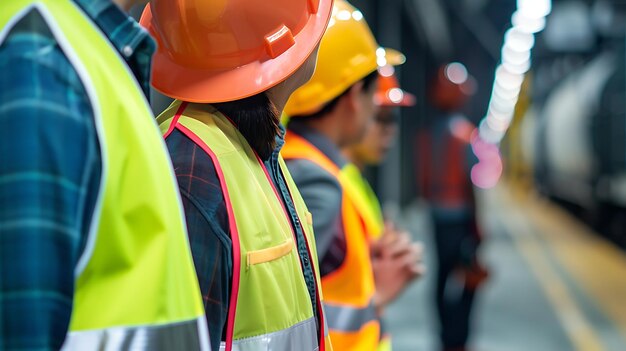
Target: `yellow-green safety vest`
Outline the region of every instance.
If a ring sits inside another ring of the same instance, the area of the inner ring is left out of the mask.
[[[210,349],[200,293],[188,244],[182,207],[172,169],[165,146],[141,89],[119,54],[100,30],[76,4],[69,0],[9,0],[0,2],[0,41],[17,22],[33,10],[39,12],[80,78],[92,105],[102,157],[101,184],[86,246],[75,268],[75,291],[69,332],[64,345],[64,350],[206,350]]]
[[[322,327],[319,332],[296,245],[296,239],[288,215],[263,163],[231,121],[211,106],[176,101],[157,118],[166,139],[175,128],[189,138],[211,158],[219,178],[228,213],[230,234],[233,247],[233,277],[225,340],[220,347],[224,350],[266,351],[300,351],[331,350],[325,335],[315,240],[313,236],[312,219],[282,159],[279,163],[297,212],[297,223],[303,230],[316,278],[316,298]]]

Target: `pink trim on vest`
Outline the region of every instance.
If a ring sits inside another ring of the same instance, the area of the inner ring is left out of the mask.
[[[229,220],[230,232],[233,248],[233,279],[232,283],[226,334],[226,351],[232,351],[234,326],[240,281],[241,257],[239,235],[225,179],[223,171],[215,154],[205,142],[193,132],[184,126],[178,123],[179,119],[188,103],[183,102],[179,108],[165,136],[166,138],[172,132],[174,128],[178,129],[206,152],[213,161],[221,186],[225,201]]]
[[[180,118],[182,114],[186,108],[188,104],[188,102],[183,101],[180,105],[167,131],[162,138],[166,139],[173,131],[177,125]]]

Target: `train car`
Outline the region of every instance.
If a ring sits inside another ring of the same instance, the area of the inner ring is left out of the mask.
[[[526,109],[519,124],[518,137],[513,142],[518,144],[521,151],[521,159],[508,161],[528,164],[532,170],[534,187],[542,194],[561,204],[619,245],[626,248],[626,234],[623,229],[626,225],[626,59],[624,41],[624,25],[618,20],[624,11],[614,11],[613,18],[602,17],[600,5],[605,6],[607,2],[598,1],[591,11],[582,11],[582,2],[574,6],[575,2],[566,3],[569,8],[555,8],[556,17],[560,11],[571,18],[577,18],[580,24],[581,14],[590,16],[589,23],[593,22],[593,38],[587,47],[579,46],[584,39],[581,31],[578,40],[558,38],[553,42],[566,43],[578,43],[579,47],[551,47],[549,27],[543,40],[549,44],[543,47],[542,56],[534,68],[533,96],[530,107]],[[593,20],[593,16],[600,17],[603,21]],[[563,21],[557,17],[553,21]]]
[[[602,233],[621,246],[626,247],[626,235],[622,232],[626,222],[626,94],[624,55],[608,50],[596,56],[583,66],[572,72],[555,87],[541,106],[533,105],[527,110],[520,127],[520,142],[524,159],[532,165],[535,185],[540,192],[575,212]]]

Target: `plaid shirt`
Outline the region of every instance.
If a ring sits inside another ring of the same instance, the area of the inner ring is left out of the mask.
[[[178,182],[185,211],[191,249],[204,303],[209,332],[214,350],[219,350],[220,340],[224,340],[232,278],[232,244],[225,202],[215,167],[210,157],[195,143],[176,129],[165,140],[171,156]],[[297,244],[306,282],[316,317],[315,281],[303,233],[297,222],[297,214],[286,184],[279,170],[278,156],[284,140],[279,137],[277,147],[269,159],[264,161],[270,177],[275,185],[290,216],[292,227],[296,229]]]
[[[66,337],[72,309],[75,265],[84,247],[100,182],[101,157],[92,108],[85,90],[75,70],[59,46],[44,20],[34,9],[14,25],[0,44],[0,214],[0,349],[58,350]],[[151,57],[155,46],[150,36],[109,0],[75,0],[78,4],[118,49],[147,92]],[[1,12],[5,3],[0,1]]]

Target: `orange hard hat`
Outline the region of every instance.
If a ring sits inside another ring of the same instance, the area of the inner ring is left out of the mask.
[[[158,46],[153,63],[152,84],[157,90],[170,97],[186,101],[203,103],[232,101],[248,97],[264,91],[283,81],[295,72],[307,59],[317,46],[325,30],[331,14],[332,0],[215,0],[209,1],[187,0],[153,0],[146,7],[140,21],[156,39]]]
[[[384,106],[391,107],[398,106],[405,107],[414,106],[416,102],[416,99],[414,95],[403,90],[400,87],[393,67],[389,65],[378,68],[379,77],[378,78],[378,87],[374,97],[374,102],[379,106]]]

